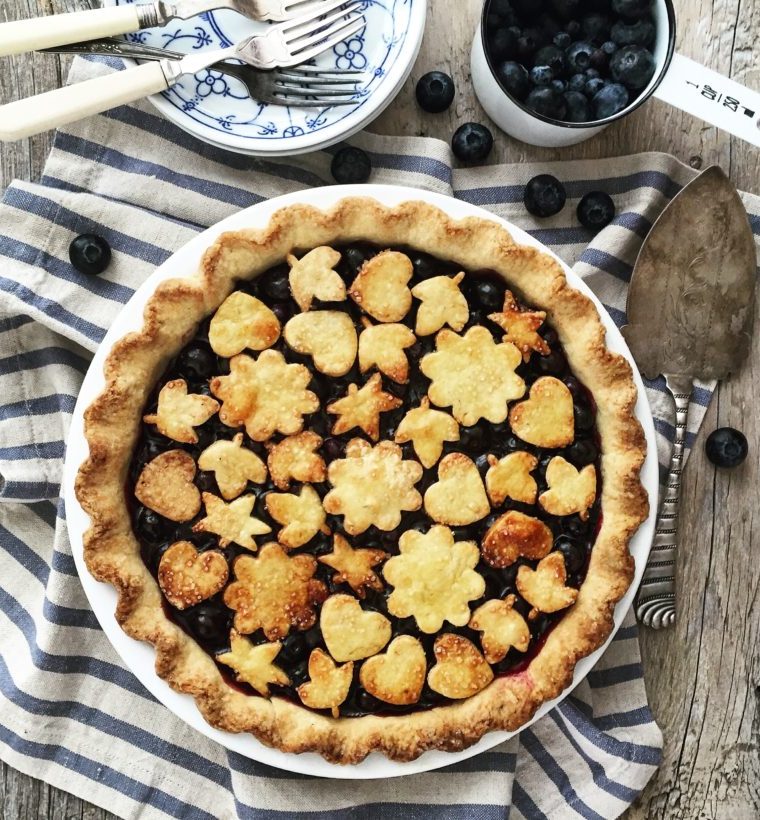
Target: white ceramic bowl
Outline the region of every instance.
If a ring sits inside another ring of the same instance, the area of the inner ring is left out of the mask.
[[[127,333],[141,328],[144,305],[162,280],[186,275],[196,269],[203,253],[223,231],[264,227],[277,209],[302,202],[325,210],[346,196],[370,196],[389,207],[411,199],[427,201],[457,219],[473,216],[492,220],[508,229],[517,242],[551,252],[523,231],[477,207],[448,197],[401,186],[364,185],[317,188],[272,199],[235,214],[200,234],[161,265],[136,292],[113,323],[96,354],[83,383],[71,422],[64,473],[64,489],[67,523],[75,562],[85,591],[102,628],[124,662],[149,691],[173,713],[206,736],[251,759],[292,772],[342,779],[367,779],[393,777],[437,769],[465,759],[495,746],[517,733],[491,732],[470,748],[456,753],[429,751],[410,763],[393,762],[376,752],[354,766],[333,765],[314,753],[292,755],[264,746],[251,735],[226,733],[208,725],[189,696],[177,693],[155,674],[155,655],[153,647],[126,636],[114,618],[116,595],[113,586],[95,581],[84,565],[82,536],[90,521],[75,498],[74,485],[76,474],[88,451],[83,428],[83,412],[104,387],[103,362],[116,341]],[[652,539],[659,479],[654,428],[642,381],[634,364],[633,372],[639,392],[636,413],[643,426],[649,450],[642,472],[642,481],[652,500],[652,512],[630,543],[636,566],[634,582],[615,610],[613,636],[631,605],[648,557]],[[563,264],[569,284],[586,294],[596,303],[606,330],[608,347],[633,362],[630,352],[611,318],[584,282]],[[594,666],[607,644],[577,663],[572,684],[557,698],[543,705],[528,725],[541,717],[566,697]]]

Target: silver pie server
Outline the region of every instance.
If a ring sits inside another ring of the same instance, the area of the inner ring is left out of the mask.
[[[621,330],[642,373],[651,380],[662,374],[676,407],[675,438],[668,478],[651,551],[635,605],[638,620],[654,629],[673,625],[676,613],[675,575],[681,478],[689,408],[695,380],[720,380],[737,371],[749,351],[754,310],[757,261],[754,239],[740,196],[720,167],[714,166],[704,171],[675,197],[653,226],[636,261],[627,298],[628,325]]]

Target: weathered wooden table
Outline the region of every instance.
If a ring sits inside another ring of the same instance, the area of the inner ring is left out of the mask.
[[[643,631],[641,642],[651,705],[666,738],[663,764],[635,806],[626,815],[627,820],[648,818],[756,820],[760,815],[760,475],[760,327],[749,360],[739,375],[721,387],[713,402],[685,474],[679,566],[680,611],[676,628],[658,633]],[[421,55],[405,90],[371,129],[380,133],[425,135],[447,139],[459,123],[469,120],[488,122],[470,88],[469,50],[482,0],[429,0],[429,23]],[[739,188],[760,195],[760,152],[654,100],[625,120],[583,145],[559,151],[535,149],[516,142],[495,130],[496,144],[492,162],[506,162],[605,157],[653,150],[669,152],[695,167],[720,164]],[[679,24],[678,51],[760,90],[760,0],[676,0]],[[111,818],[111,814],[2,765],[0,815],[8,820],[42,818]],[[69,63],[50,55],[27,55],[1,60],[0,103],[60,86]],[[702,454],[705,434],[723,424],[738,427],[748,436],[751,454],[745,466],[733,472],[717,472]],[[53,137],[48,134],[0,148],[0,191],[14,178],[37,180]],[[459,92],[452,110],[442,115],[425,115],[414,102],[413,89],[417,77],[435,67],[453,75]],[[1,0],[0,21],[88,6],[86,0]]]

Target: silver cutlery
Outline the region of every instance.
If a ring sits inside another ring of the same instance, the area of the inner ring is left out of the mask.
[[[176,84],[182,76],[194,74],[220,61],[238,59],[258,69],[288,68],[310,60],[363,28],[366,20],[359,11],[361,2],[345,4],[344,0],[330,0],[319,5],[319,11],[272,26],[265,33],[252,36],[229,48],[188,54],[179,60],[164,59],[52,91],[0,107],[0,140],[7,141],[23,138],[166,90]]]
[[[681,477],[689,408],[695,379],[709,380],[722,379],[735,372],[749,353],[755,298],[756,258],[753,234],[739,194],[720,168],[711,166],[675,196],[651,230],[637,258],[629,289],[627,305],[628,324],[622,331],[642,373],[652,379],[662,374],[676,406],[675,439],[664,500],[657,520],[655,537],[635,606],[638,620],[656,629],[673,625],[676,614],[675,574]]]
[[[125,5],[52,15],[0,24],[0,56],[9,55],[93,39],[118,35],[163,25],[173,19],[188,19],[204,12],[221,9],[230,9],[256,21],[283,21],[314,12],[325,6],[325,0],[179,0],[175,3],[157,0],[155,2]]]

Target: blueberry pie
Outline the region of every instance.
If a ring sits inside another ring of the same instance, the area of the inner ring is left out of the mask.
[[[298,205],[277,212],[265,229],[223,234],[207,252],[196,275],[159,284],[145,311],[144,328],[117,341],[105,364],[106,389],[85,413],[90,454],[78,473],[77,496],[92,521],[84,543],[89,571],[118,588],[117,618],[127,634],[155,645],[158,674],[178,690],[192,695],[209,723],[226,731],[250,732],[265,743],[289,752],[316,751],[332,762],[356,763],[375,750],[402,762],[431,749],[458,751],[493,729],[516,730],[570,682],[576,662],[602,644],[613,626],[612,612],[634,575],[628,542],[649,511],[639,476],[646,449],[643,434],[633,414],[636,392],[629,365],[605,347],[603,327],[593,303],[567,285],[562,269],[549,255],[515,244],[507,232],[487,219],[452,220],[432,206],[412,201],[388,210],[372,199],[345,199],[328,213]]]

